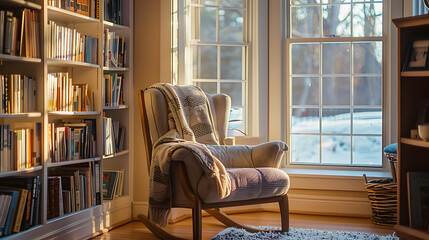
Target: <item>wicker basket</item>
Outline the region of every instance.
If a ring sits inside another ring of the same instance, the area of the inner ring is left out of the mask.
[[[397,224],[397,184],[393,182],[392,178],[381,179],[371,180],[368,181],[364,174],[365,185],[368,193],[368,197],[370,201],[372,210],[372,223],[379,225],[386,225],[391,226]]]

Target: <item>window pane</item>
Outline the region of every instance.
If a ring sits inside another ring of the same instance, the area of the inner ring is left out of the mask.
[[[244,131],[244,127],[243,122],[245,114],[244,113],[244,109],[242,108],[233,107],[232,109],[231,107],[230,114],[228,128],[231,129],[237,129],[243,131]],[[229,136],[243,135],[239,133],[241,132],[234,131],[230,131],[230,133],[228,133],[228,137]]]
[[[350,105],[350,77],[323,77],[322,84],[322,105]]]
[[[381,77],[354,77],[354,105],[362,105],[381,106],[382,102],[382,84]]]
[[[315,4],[319,3],[319,0],[291,0],[291,4],[297,4],[295,5],[302,4]]]
[[[322,164],[334,164],[347,165],[351,164],[351,136],[322,136]]]
[[[291,28],[292,38],[301,38],[316,37],[320,37],[320,23],[319,25],[320,7],[318,6],[313,6],[305,7],[301,6],[299,7],[291,7],[291,24],[292,22]]]
[[[324,4],[333,3],[348,3],[351,1],[349,0],[322,0],[323,5]],[[355,1],[357,0],[353,0]]]
[[[327,5],[323,6],[323,37],[347,37],[351,36],[351,13],[350,15],[351,8],[350,4],[345,4],[343,5],[339,4],[334,5]]]
[[[219,4],[222,6],[227,7],[244,7],[244,1],[242,0],[219,0]]]
[[[327,109],[322,109],[322,133],[339,134],[350,134],[351,126],[351,122],[350,109],[334,108],[329,108]]]
[[[243,106],[242,98],[243,90],[243,84],[241,83],[221,83],[221,87],[220,92],[229,95],[231,98],[231,105],[234,106]]]
[[[380,109],[365,109],[355,108],[353,111],[353,133],[356,134],[382,134],[382,110]]]
[[[221,79],[227,79],[242,80],[243,78],[242,74],[243,58],[243,47],[240,46],[236,47],[227,46],[222,46],[221,49]]]
[[[353,37],[361,37],[378,36],[382,36],[382,21],[383,3],[371,3],[369,4],[353,4]]]
[[[382,166],[382,137],[380,136],[372,137],[374,136],[353,136],[353,164],[358,165],[365,165]]]
[[[323,70],[323,74],[350,74],[350,63],[351,43],[322,43],[322,54],[323,58],[322,60]]]
[[[365,42],[363,43],[353,43],[353,61],[354,73],[369,73],[382,74],[382,42]]]
[[[192,39],[196,39],[202,41],[216,41],[216,8],[212,7],[193,7],[191,15],[192,21],[191,19],[192,24],[191,35]]]
[[[217,79],[217,46],[193,46],[192,51],[193,49],[193,77],[196,79]]]
[[[292,78],[292,87],[294,90],[292,93],[292,104],[295,105],[319,105],[319,78],[317,77],[296,77]]]
[[[195,82],[192,84],[199,87],[205,92],[211,94],[216,94],[217,92],[217,83],[213,82]]]
[[[291,132],[294,133],[320,133],[319,126],[320,126],[319,121],[319,109],[317,108],[293,108],[292,111]]]
[[[292,70],[292,74],[319,74],[319,65],[320,44],[303,44],[292,44],[291,47]]]
[[[315,136],[291,135],[291,161],[295,163],[320,163],[320,140],[319,136]]]
[[[219,9],[219,42],[243,42],[243,10],[227,9]]]

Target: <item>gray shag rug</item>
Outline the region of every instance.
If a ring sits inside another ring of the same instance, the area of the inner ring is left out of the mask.
[[[373,234],[369,234],[361,232],[326,231],[322,230],[308,229],[298,229],[290,228],[289,232],[285,233],[273,232],[264,232],[250,233],[242,229],[234,228],[227,228],[212,238],[211,240],[275,240],[348,240],[352,239],[357,240],[399,240],[399,238],[392,235],[384,236]],[[263,229],[280,229],[273,227],[257,227]]]

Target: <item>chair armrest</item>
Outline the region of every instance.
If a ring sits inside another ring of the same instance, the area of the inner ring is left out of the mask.
[[[253,147],[252,154],[252,158],[254,166],[255,167],[269,167],[278,168],[280,165],[281,160],[284,154],[288,149],[288,145],[285,143],[281,141],[274,141],[266,143],[257,145]]]
[[[243,145],[228,146],[222,145],[205,145],[210,150],[212,154],[222,162],[226,168],[244,168],[267,167],[273,167],[278,168],[280,164],[280,161],[284,153],[284,152],[288,150],[288,146],[283,142],[276,141],[260,144],[255,146]]]

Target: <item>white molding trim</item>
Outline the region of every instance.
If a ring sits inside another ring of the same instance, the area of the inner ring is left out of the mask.
[[[148,215],[148,202],[146,201],[134,201],[132,204],[132,217],[135,221],[137,219],[137,215],[140,214]]]

